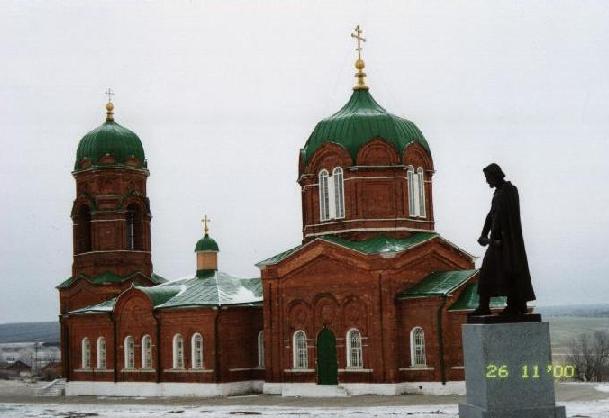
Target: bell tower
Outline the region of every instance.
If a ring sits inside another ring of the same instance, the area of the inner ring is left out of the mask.
[[[71,213],[73,224],[73,253],[72,276],[59,285],[61,312],[65,313],[81,307],[101,302],[117,295],[132,284],[145,285],[157,284],[152,272],[150,223],[151,219],[150,205],[146,189],[146,184],[149,173],[141,141],[135,133],[117,123],[114,118],[114,105],[111,100],[111,89],[107,93],[109,97],[106,107],[106,120],[102,125],[86,134],[79,142],[75,165],[72,174],[76,181],[76,194]]]

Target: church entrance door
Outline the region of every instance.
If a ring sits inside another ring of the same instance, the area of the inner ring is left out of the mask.
[[[336,349],[336,340],[334,334],[328,328],[323,328],[320,332],[317,339],[317,372],[318,384],[323,385],[338,385],[338,367]]]

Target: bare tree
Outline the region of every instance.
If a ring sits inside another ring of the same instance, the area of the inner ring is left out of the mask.
[[[576,376],[577,380],[594,382],[609,381],[609,332],[605,331],[597,331],[592,334],[582,334],[571,342],[570,347],[570,353],[567,360],[576,367]]]

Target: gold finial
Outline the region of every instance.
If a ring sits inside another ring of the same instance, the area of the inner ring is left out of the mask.
[[[208,218],[207,215],[205,215],[201,222],[203,222],[202,223],[204,227],[204,232],[205,236],[207,236],[209,231],[208,223],[212,222],[210,221],[212,220]]]
[[[107,122],[112,121],[114,120],[113,116],[113,112],[114,106],[112,102],[112,97],[115,93],[110,89],[109,87],[105,93],[108,97],[108,102],[106,105],[106,112],[107,110],[106,116],[106,120]]]
[[[361,54],[362,50],[362,46],[361,42],[366,42],[366,39],[361,36],[363,32],[358,24],[352,34],[351,32],[351,37],[357,40],[357,46],[356,50],[358,53],[358,58],[355,63],[355,67],[357,71],[355,75],[356,79],[356,83],[353,89],[356,90],[366,90],[369,88],[366,84],[366,74],[363,70],[365,67],[365,63],[363,59]]]

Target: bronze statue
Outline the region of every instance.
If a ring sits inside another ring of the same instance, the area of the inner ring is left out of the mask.
[[[508,181],[504,180],[505,175],[500,167],[493,162],[482,170],[490,187],[495,189],[491,209],[486,218],[482,232],[477,242],[484,247],[488,245],[479,274],[478,291],[480,302],[478,307],[471,315],[490,315],[490,298],[496,296],[507,296],[507,306],[500,315],[507,316],[517,316],[527,313],[527,301],[535,300],[522,233],[518,192],[517,188]]]

